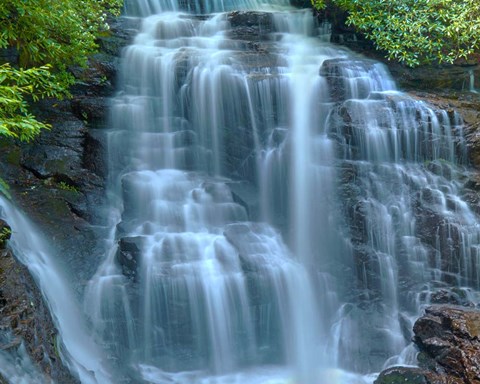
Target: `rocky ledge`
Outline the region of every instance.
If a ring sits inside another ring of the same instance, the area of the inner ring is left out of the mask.
[[[422,384],[480,384],[480,310],[476,309],[449,305],[427,306],[424,315],[417,320],[414,326],[414,341],[419,350],[418,359],[419,368],[405,367],[395,367],[387,369],[380,374],[374,384],[395,384],[399,383]]]

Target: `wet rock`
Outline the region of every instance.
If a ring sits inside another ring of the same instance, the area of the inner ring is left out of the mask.
[[[443,289],[439,289],[431,293],[430,298],[430,302],[433,304],[451,304],[456,305],[469,306],[473,305],[467,298],[464,292],[457,288],[445,288]]]
[[[18,63],[19,55],[17,48],[13,47],[8,47],[10,48],[4,48],[0,49],[0,64],[7,63]]]
[[[254,40],[256,41],[264,39],[268,39],[268,35],[274,31],[273,13],[240,11],[236,11],[228,13],[227,20],[229,21],[231,29],[229,33],[232,38],[244,40]]]
[[[425,309],[425,315],[419,318],[414,326],[415,342],[421,351],[421,366],[431,368],[435,373],[447,375],[461,383],[472,384],[480,384],[480,310],[451,306],[432,306]]]
[[[108,118],[110,103],[110,99],[105,97],[98,97],[94,98],[88,97],[78,97],[72,101],[72,108],[75,115],[79,118],[86,122],[92,127],[98,128],[105,127]]]
[[[121,265],[123,274],[128,277],[135,279],[140,262],[141,257],[145,238],[140,236],[135,237],[125,237],[120,239],[118,248],[116,258],[120,265]]]
[[[480,66],[443,65],[441,66],[425,66],[417,68],[409,68],[396,63],[389,63],[388,66],[397,81],[398,79],[399,87],[406,90],[423,90],[428,92],[437,91],[441,91],[447,89],[458,91],[468,91],[471,85],[472,78],[478,78],[480,74]],[[480,84],[473,84],[478,87]]]
[[[101,58],[104,55],[109,55],[109,59],[104,61],[108,63],[112,62],[111,57],[116,65],[118,57],[120,57],[123,50],[133,39],[136,35],[141,27],[141,18],[121,17],[117,18],[109,17],[107,21],[110,27],[110,33],[98,39],[99,49],[100,53],[99,54]],[[97,54],[93,57],[99,57]]]
[[[429,261],[431,266],[440,263],[440,269],[443,274],[442,279],[456,286],[457,282],[455,274],[463,272],[470,267],[462,261],[461,254],[461,225],[453,219],[443,215],[423,204],[417,201],[415,204],[415,210],[417,233],[418,238],[434,252],[429,252]]]
[[[404,367],[392,367],[382,372],[373,384],[406,384],[404,383],[413,384],[462,384],[461,380],[453,378],[448,378],[420,368]]]
[[[259,206],[258,191],[252,184],[244,182],[233,182],[228,184],[232,194],[233,201],[245,208],[246,211],[250,220],[254,220],[259,213]]]
[[[393,353],[390,336],[391,336],[387,330],[396,319],[392,317],[391,310],[383,305],[373,300],[366,300],[357,304],[348,304],[343,307],[341,315],[342,317],[340,332],[339,354],[343,356],[342,361],[343,366],[350,370],[357,371],[364,369],[370,371],[379,371],[383,362]],[[369,324],[368,331],[360,324]]]
[[[107,136],[105,131],[99,130],[89,129],[84,136],[84,149],[82,159],[82,167],[100,177],[101,180],[105,180],[107,175],[106,153],[107,147]]]
[[[87,96],[93,99],[100,97],[108,97],[112,95],[116,88],[117,82],[117,75],[120,65],[120,58],[123,48],[131,42],[138,31],[140,27],[140,20],[131,18],[122,18],[114,19],[109,19],[110,29],[109,33],[99,38],[98,41],[100,51],[89,58],[87,65],[83,67],[77,66],[70,68],[70,70],[77,80],[71,91],[73,95]]]
[[[329,5],[325,11],[319,12],[318,16],[321,21],[327,20],[332,24],[331,42],[343,45],[354,51],[373,59],[383,62],[388,66],[400,89],[407,90],[421,90],[431,92],[440,92],[446,89],[457,91],[467,91],[472,88],[476,89],[480,89],[480,68],[478,56],[473,56],[471,61],[459,60],[453,65],[448,64],[440,65],[426,65],[414,68],[410,68],[400,63],[386,59],[386,52],[377,50],[371,40],[365,38],[365,36],[355,30],[352,26],[346,25],[348,14]]]
[[[33,174],[35,178],[24,175],[29,178],[30,190],[42,191],[49,188],[55,188],[55,192],[50,191],[50,198],[61,198],[74,214],[92,223],[101,220],[98,208],[103,204],[104,196],[103,188],[104,182],[101,178],[104,174],[103,168],[104,160],[103,148],[98,142],[94,140],[83,122],[73,116],[65,105],[57,105],[52,101],[46,101],[37,107],[43,107],[39,115],[45,115],[47,120],[52,124],[51,130],[44,132],[31,143],[22,145],[19,157],[19,165]],[[22,179],[12,170],[12,176],[17,184],[22,183]],[[58,206],[59,200],[53,203]],[[48,192],[43,197],[48,197]]]
[[[379,63],[371,60],[364,59],[352,60],[351,58],[347,59],[329,59],[324,61],[319,71],[320,76],[325,77],[329,86],[329,93],[332,101],[338,102],[353,97],[362,99],[369,97],[369,83],[362,84],[361,78],[367,73],[369,73],[376,66],[380,65]],[[356,94],[352,95],[348,85],[354,78],[351,74],[358,74],[358,81],[355,81],[355,90]]]
[[[55,117],[64,121],[60,124],[56,124],[52,121],[53,117],[51,114],[51,121],[55,124],[52,130],[45,132],[36,139],[31,145],[25,146],[21,160],[21,165],[30,170],[40,178],[44,179],[52,177],[73,183],[80,178],[81,162],[81,155],[83,142],[84,126],[82,122],[59,111]]]

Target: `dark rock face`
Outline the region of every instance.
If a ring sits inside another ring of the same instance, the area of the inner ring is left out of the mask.
[[[439,305],[426,308],[424,315],[418,319],[414,326],[414,341],[419,350],[418,361],[420,368],[398,367],[389,368],[380,374],[375,384],[415,383],[424,384],[480,384],[480,311],[476,309],[447,305]]]
[[[351,58],[345,59],[341,58],[339,59],[329,59],[324,61],[319,71],[320,75],[326,78],[329,86],[329,91],[332,101],[336,102],[343,101],[352,97],[346,88],[345,80],[347,72],[360,72],[359,70],[366,72],[372,71],[374,67],[379,65],[378,62],[371,60],[367,60],[363,58],[358,60],[352,60]],[[370,90],[367,83],[363,90],[360,83],[357,90],[358,94],[354,97],[361,98],[368,98]]]
[[[245,40],[254,40],[256,41],[268,39],[268,35],[274,31],[274,23],[272,14],[260,12],[246,12],[236,11],[228,14],[228,20],[232,29],[229,35],[233,38]]]
[[[139,236],[140,237],[125,237],[120,239],[116,256],[117,259],[122,268],[122,271],[125,276],[135,279],[137,274],[138,269],[140,262],[141,253],[143,248],[144,242],[144,238]]]

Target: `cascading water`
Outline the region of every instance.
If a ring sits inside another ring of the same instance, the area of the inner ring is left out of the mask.
[[[180,3],[138,2],[139,14],[158,13],[144,19],[140,33],[124,53],[121,92],[113,101],[109,152],[115,226],[110,254],[88,286],[85,305],[99,340],[117,361],[117,369],[135,381],[159,383],[260,383],[292,377],[301,384],[324,382],[369,382],[366,376],[347,374],[345,370],[364,374],[380,370],[385,362],[415,363],[407,357],[409,335],[404,332],[430,292],[455,276],[459,285],[479,285],[476,264],[479,237],[477,218],[460,198],[459,165],[465,164],[461,124],[457,117],[439,113],[400,93],[382,66],[321,41],[310,11],[276,11],[248,14],[237,13],[200,16],[169,12],[183,9],[192,12],[225,11],[227,7],[211,8],[208,2],[187,6]],[[237,15],[256,18],[258,45],[240,36],[233,30]],[[458,257],[458,268],[448,273],[441,266]],[[233,6],[256,10],[260,4],[247,2]],[[437,228],[433,237],[421,231],[426,228]],[[421,221],[438,220],[441,225]]]
[[[29,222],[27,218],[10,203],[0,196],[0,218],[8,221],[12,231],[12,235],[9,245],[20,262],[27,266],[29,271],[36,281],[44,296],[60,335],[57,347],[62,360],[68,367],[83,383],[107,383],[111,380],[108,371],[108,363],[104,358],[100,348],[95,345],[88,331],[75,296],[73,294],[66,278],[55,260],[54,253],[35,227]],[[8,355],[5,351],[0,351],[0,373],[11,383],[44,383],[49,382],[37,371],[24,350],[20,348],[14,355]],[[3,329],[0,338],[9,337],[9,335],[3,335]]]
[[[420,309],[436,291],[454,285],[472,300],[480,285],[480,232],[477,217],[462,198],[462,185],[467,166],[461,121],[454,113],[438,112],[398,91],[383,66],[323,41],[329,26],[315,26],[311,11],[290,9],[287,2],[273,4],[251,0],[233,2],[129,0],[125,7],[130,14],[147,16],[133,44],[124,51],[119,94],[113,99],[108,161],[112,228],[105,259],[85,288],[84,308],[96,345],[91,344],[93,361],[103,361],[101,373],[83,374],[84,354],[70,352],[66,360],[83,382],[209,384],[293,382],[303,384],[372,382],[371,374],[392,363],[412,364],[409,330]],[[67,348],[71,331],[52,304]],[[248,9],[256,12],[209,13]]]
[[[266,0],[125,0],[125,10],[128,15],[149,16],[153,14],[158,14],[162,12],[172,11],[177,12],[184,11],[196,14],[209,14],[213,13],[248,9],[253,10],[260,9],[263,7],[286,7],[290,5],[289,0],[277,0],[274,2]]]
[[[262,364],[288,364],[302,382],[312,382],[321,366],[309,361],[319,356],[321,319],[314,298],[311,278],[302,265],[294,260],[278,233],[267,224],[249,223],[247,209],[236,200],[229,186],[233,181],[224,178],[225,128],[235,130],[240,122],[251,125],[252,117],[241,102],[247,103],[246,73],[238,53],[240,44],[225,37],[228,22],[224,13],[205,20],[181,14],[165,13],[146,19],[134,45],[126,50],[124,62],[124,93],[114,100],[110,155],[113,168],[120,169],[112,183],[121,190],[121,218],[115,230],[120,242],[89,285],[86,302],[98,335],[129,370],[126,375],[141,375],[146,380],[152,380],[150,372],[200,370],[219,375]],[[127,258],[130,262],[121,262],[123,269],[118,265],[119,258]],[[200,378],[188,378],[185,382],[194,382]],[[249,380],[261,374],[254,372]]]

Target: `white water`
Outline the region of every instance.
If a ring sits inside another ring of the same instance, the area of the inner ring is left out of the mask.
[[[437,111],[398,92],[384,67],[326,42],[325,30],[315,25],[310,11],[272,11],[272,7],[255,2],[236,3],[181,6],[174,2],[128,1],[133,13],[147,15],[134,42],[124,53],[119,94],[113,101],[109,149],[111,228],[105,259],[86,287],[83,309],[89,319],[95,345],[85,330],[79,336],[55,294],[68,283],[41,272],[38,278],[60,327],[67,363],[83,382],[119,382],[195,384],[370,383],[383,365],[415,363],[407,330],[422,306],[440,289],[461,286],[469,300],[478,302],[480,234],[477,217],[462,198],[462,179],[466,166],[464,142],[459,118]],[[206,13],[228,10],[230,6],[248,9],[270,8],[272,33],[253,50],[248,43],[230,37],[229,15],[220,13],[203,18],[179,12]],[[78,322],[81,316],[73,298],[65,308]],[[34,243],[33,256],[38,249],[38,238],[24,240]]]
[[[225,172],[225,128],[234,129],[239,120],[251,125],[253,116],[247,115],[240,102],[251,90],[248,78],[256,74],[246,72],[240,55],[242,44],[226,38],[228,22],[222,13],[205,21],[176,13],[163,13],[146,19],[133,45],[126,50],[124,64],[124,94],[114,102],[110,155],[116,168],[120,162],[125,167],[113,183],[122,195],[121,237],[141,242],[141,254],[133,283],[124,276],[117,265],[116,247],[89,284],[85,301],[98,335],[120,360],[128,375],[140,375],[149,381],[151,372],[188,369],[202,372],[197,374],[161,374],[182,382],[222,382],[223,375],[259,365],[258,369],[249,368],[248,379],[266,383],[273,378],[262,378],[263,364],[281,364],[274,377],[312,384],[328,374],[325,351],[322,318],[313,293],[313,278],[300,262],[295,261],[277,231],[266,224],[250,223],[245,208],[236,202],[228,186],[231,181],[217,177]],[[323,58],[323,49],[313,55],[307,82]],[[289,84],[296,79],[286,66],[285,77]],[[302,12],[298,22],[306,20],[308,13]],[[304,44],[301,39],[285,45]],[[278,25],[289,26],[279,18]],[[185,68],[178,67],[185,57]],[[313,33],[313,22],[308,30]]]
[[[44,376],[33,363],[23,344],[22,344],[17,348],[12,348],[4,350],[0,350],[0,373],[1,377],[8,379],[10,383],[21,384],[44,384],[48,382]],[[9,333],[5,333],[5,335],[3,330],[0,336],[0,341],[3,345],[7,345],[13,341],[14,336]]]
[[[9,244],[15,256],[26,266],[38,285],[47,302],[55,324],[61,336],[61,340],[58,349],[63,361],[74,374],[79,377],[82,383],[109,383],[108,365],[99,349],[94,343],[87,329],[79,305],[73,293],[66,277],[59,268],[55,260],[57,256],[41,235],[38,229],[19,211],[10,203],[0,196],[0,217],[9,223],[12,231],[12,235]],[[13,375],[7,367],[6,372],[7,377],[12,383],[31,382],[31,377],[36,375],[29,372],[30,368],[25,372],[25,377]],[[29,363],[25,365],[30,367]]]
[[[275,1],[261,0],[176,0],[125,0],[125,10],[128,15],[147,16],[171,11],[178,12],[185,11],[197,14],[210,14],[218,12],[222,12],[249,9],[253,10],[277,8],[282,7],[286,7],[290,5],[289,0],[277,0]]]

